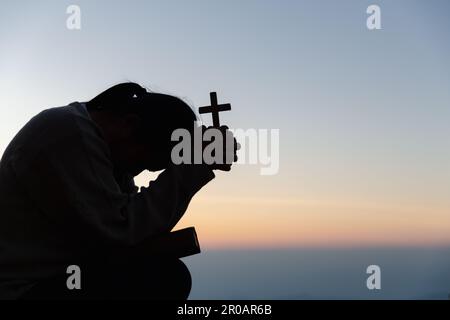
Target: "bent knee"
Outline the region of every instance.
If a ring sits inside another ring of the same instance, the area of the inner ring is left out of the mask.
[[[186,300],[189,296],[192,286],[192,279],[191,274],[188,268],[184,262],[179,259],[175,259],[172,266],[173,270],[174,280],[173,284],[179,289],[179,295],[177,295],[176,299],[181,299]]]

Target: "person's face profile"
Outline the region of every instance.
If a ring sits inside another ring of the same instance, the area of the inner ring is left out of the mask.
[[[128,137],[128,160],[131,173],[136,175],[145,170],[154,171],[158,171],[166,169],[170,163],[170,144],[166,137],[165,130],[151,123],[146,122],[139,118],[140,119],[132,119],[128,121],[129,130],[126,130],[130,133]]]
[[[140,145],[138,153],[138,160],[140,164],[141,171],[146,170],[152,171],[152,172],[166,169],[170,163],[170,151],[168,150],[168,146],[166,147],[156,143],[147,142],[146,144],[145,142]]]

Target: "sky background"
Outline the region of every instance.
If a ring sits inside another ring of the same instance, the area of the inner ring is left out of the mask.
[[[193,297],[226,297],[234,296],[219,284],[209,291],[208,280],[217,272],[208,268],[216,263],[220,270],[242,280],[265,261],[267,277],[283,270],[285,277],[298,279],[311,278],[302,263],[308,257],[312,279],[322,279],[317,273],[330,268],[330,279],[360,279],[351,270],[365,264],[364,248],[372,252],[374,261],[396,261],[396,274],[425,258],[438,259],[427,272],[449,269],[450,261],[436,258],[448,253],[445,248],[450,246],[450,45],[450,2],[444,0],[344,1],[255,1],[7,1],[0,1],[0,153],[4,150],[14,135],[33,115],[47,108],[90,99],[110,86],[125,81],[135,81],[153,90],[176,95],[183,98],[194,107],[209,104],[209,91],[218,91],[219,102],[231,102],[233,111],[220,115],[222,122],[233,128],[280,129],[280,172],[273,176],[261,176],[258,165],[236,165],[231,173],[221,173],[196,196],[178,228],[195,225],[205,254],[187,259],[194,274]],[[367,297],[357,290],[347,292],[338,285],[330,284],[330,293],[316,282],[299,291],[286,288],[284,294],[277,293],[275,284],[265,291],[249,284],[250,291],[235,294],[243,297],[265,292],[271,297],[306,297],[322,287],[322,297]],[[66,28],[66,7],[75,3],[81,7],[82,29],[74,31]],[[382,30],[368,31],[366,8],[375,3],[381,7]],[[416,293],[408,295],[400,290],[383,297],[407,297],[430,296],[420,291],[422,286],[408,287]],[[287,271],[268,262],[282,257],[290,257]],[[145,186],[155,175],[144,173],[135,180]],[[242,274],[220,262],[225,257],[241,268]],[[450,282],[428,282],[432,294],[439,291],[436,285]],[[261,260],[255,261],[242,252],[252,252]],[[408,266],[397,250],[409,257]],[[416,267],[417,274],[424,275],[423,269]],[[335,259],[325,263],[321,256]],[[218,270],[217,279],[225,279]],[[365,267],[358,269],[365,276]]]

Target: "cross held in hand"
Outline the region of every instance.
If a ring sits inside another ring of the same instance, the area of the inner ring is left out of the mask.
[[[217,96],[216,92],[211,92],[210,94],[211,106],[207,106],[201,107],[199,109],[199,113],[202,114],[207,113],[211,113],[212,115],[213,122],[213,126],[219,128],[220,126],[219,116],[219,112],[232,110],[231,109],[231,105],[229,104],[221,104],[219,105],[217,101]]]

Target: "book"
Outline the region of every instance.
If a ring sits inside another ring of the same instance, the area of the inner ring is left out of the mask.
[[[196,231],[194,227],[190,227],[183,229],[166,233],[146,239],[137,245],[126,249],[128,254],[136,256],[154,256],[170,258],[181,258],[194,255],[200,253],[201,251]]]

